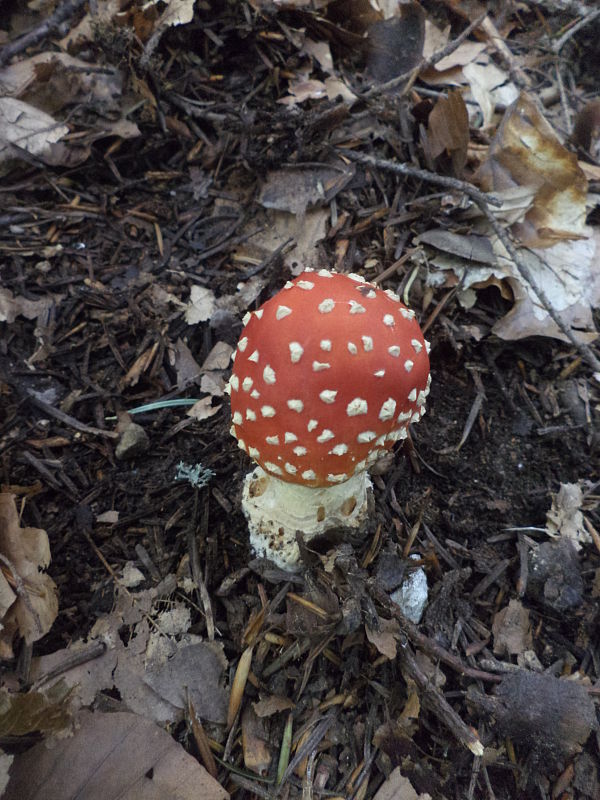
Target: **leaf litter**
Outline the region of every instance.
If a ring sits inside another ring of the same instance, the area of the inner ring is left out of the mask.
[[[287,793],[337,791],[353,797],[439,798],[493,780],[497,797],[505,797],[503,775],[518,771],[525,788],[569,780],[563,759],[573,757],[580,787],[593,725],[590,582],[598,541],[593,456],[597,394],[577,351],[546,340],[565,336],[547,309],[548,301],[582,341],[594,342],[599,291],[595,273],[594,164],[580,162],[531,98],[515,88],[530,63],[507,48],[526,34],[516,16],[481,20],[476,40],[456,41],[456,26],[434,27],[428,5],[355,2],[341,13],[338,3],[244,4],[192,22],[191,2],[121,6],[104,1],[81,13],[61,47],[14,61],[0,71],[5,91],[27,105],[37,152],[11,143],[5,167],[17,176],[13,155],[54,163],[51,204],[29,187],[30,213],[13,193],[3,246],[18,255],[0,292],[0,312],[11,335],[0,351],[0,397],[8,397],[9,419],[0,418],[0,445],[16,491],[29,498],[23,516],[48,523],[62,568],[74,542],[79,556],[66,567],[97,619],[58,643],[33,659],[25,692],[12,674],[4,689],[8,720],[24,731],[76,733],[16,757],[9,790],[18,794],[33,774],[45,797],[64,779],[110,796],[163,796],[195,782],[207,798],[228,796],[167,733],[163,750],[139,753],[142,738],[153,743],[166,724],[189,749],[189,719],[202,760],[226,787],[266,796],[261,779],[284,775]],[[236,480],[244,467],[229,444],[221,399],[241,319],[289,277],[326,260],[404,294],[432,330],[436,370],[434,447],[419,433],[410,451],[414,474],[399,453],[373,471],[379,505],[366,544],[329,542],[301,550],[309,572],[293,577],[244,556],[245,530],[236,505]],[[393,604],[378,580],[390,558],[403,564],[410,552],[421,554],[433,593],[418,629]],[[545,291],[543,299],[529,286],[499,231],[470,207],[464,180],[493,193],[501,205],[489,208]],[[566,417],[560,386],[576,371],[582,409]],[[166,403],[199,385],[202,395],[187,419]],[[391,176],[378,152],[431,171]],[[566,615],[578,608],[580,636],[575,638],[541,608]],[[31,656],[32,634],[25,623],[6,634],[20,651]],[[27,430],[13,433],[17,397],[31,398]],[[76,501],[85,512],[88,527],[55,522]],[[123,434],[135,426],[144,445],[121,460]],[[8,572],[4,624],[18,595],[17,569]],[[552,732],[544,746],[544,709],[535,717],[536,696],[554,709]],[[250,58],[255,47],[257,84],[226,57]],[[542,441],[558,430],[566,435],[563,463]],[[126,140],[142,131],[143,176]],[[110,749],[106,766],[90,758],[91,739]],[[508,494],[521,468],[533,492]],[[579,123],[578,144],[590,151],[596,137],[593,120],[588,136]],[[551,496],[546,529],[557,541],[534,540]],[[521,517],[539,526],[506,532],[503,522]],[[443,193],[427,195],[428,180],[450,176]],[[454,3],[452,13],[473,23],[477,9]],[[45,139],[39,121],[48,120],[66,141]],[[64,754],[58,776],[45,768],[51,752]],[[466,678],[477,679],[480,692],[463,703]],[[125,50],[134,54],[128,66],[103,63]],[[187,43],[190,34],[203,36],[202,61]],[[48,559],[31,556],[31,573],[43,576]],[[366,149],[375,153],[370,167],[348,156]],[[129,762],[145,767],[130,785],[124,780]],[[531,335],[544,336],[540,359],[527,344]],[[461,453],[444,444],[462,426]],[[133,424],[123,410],[143,403],[145,410]],[[89,565],[90,545],[109,577]],[[68,608],[54,626],[71,631]],[[448,759],[430,758],[441,741]],[[410,52],[396,52],[402,39],[412,42]],[[93,148],[108,134],[97,163]],[[117,417],[116,432],[102,428]]]

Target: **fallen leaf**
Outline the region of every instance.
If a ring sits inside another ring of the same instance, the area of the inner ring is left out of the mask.
[[[190,299],[186,308],[185,317],[186,321],[190,325],[209,320],[213,313],[216,307],[216,301],[215,296],[211,289],[197,285],[192,285],[190,293]]]
[[[583,515],[581,509],[583,502],[583,493],[581,487],[575,483],[562,483],[558,492],[553,496],[551,509],[547,512],[546,527],[547,534],[553,538],[563,538],[571,540],[576,549],[580,551],[582,544],[591,542],[591,536],[585,527]]]
[[[0,89],[4,95],[20,98],[37,108],[51,115],[68,104],[76,103],[92,108],[99,113],[115,112],[119,107],[119,101],[122,90],[122,77],[117,69],[93,64],[60,52],[43,52],[4,67],[0,71]]]
[[[396,640],[400,633],[399,623],[394,619],[388,620],[379,618],[380,628],[378,631],[365,625],[365,631],[368,641],[376,647],[379,652],[391,661],[396,658],[397,650]]]
[[[212,406],[212,397],[208,396],[199,400],[187,411],[187,415],[199,421],[209,418],[216,414],[221,407],[220,405]]]
[[[251,704],[258,717],[268,717],[280,712],[292,709],[295,707],[295,703],[288,698],[276,695],[271,695]]]
[[[409,779],[401,774],[401,767],[396,767],[390,774],[373,797],[373,800],[432,800],[431,796],[427,793],[418,794],[413,787]]]
[[[246,768],[259,775],[266,775],[272,759],[269,732],[265,720],[257,715],[250,705],[243,712],[241,721],[244,764]]]
[[[28,319],[33,319],[46,316],[53,309],[64,299],[64,295],[60,295],[46,294],[44,297],[37,300],[32,300],[22,297],[14,295],[10,290],[0,287],[0,322],[13,323],[17,316],[22,316]]]
[[[481,188],[490,192],[518,187],[529,187],[535,190],[533,202],[522,223],[513,224],[512,230],[522,245],[533,247],[549,247],[560,241],[585,237],[587,181],[577,162],[577,157],[562,145],[551,126],[541,114],[533,101],[523,92],[507,110],[489,148],[487,158],[481,166],[479,173]]]
[[[428,150],[431,160],[436,159],[444,153],[451,159],[454,175],[460,178],[467,159],[467,150],[469,142],[469,122],[467,110],[460,91],[448,91],[447,98],[442,97],[437,101],[428,118],[427,138]]]
[[[0,492],[0,553],[3,557],[0,573],[0,597],[2,601],[0,616],[2,627],[0,634],[0,652],[3,658],[12,658],[12,644],[15,637],[20,634],[28,644],[38,641],[49,631],[58,613],[57,587],[51,578],[42,571],[48,566],[51,560],[48,537],[45,530],[20,526],[14,495]]]
[[[421,62],[425,33],[425,14],[421,6],[416,1],[399,5],[399,13],[396,17],[376,21],[369,26],[365,42],[367,71],[376,82],[384,83],[415,68]]]
[[[12,693],[5,690],[0,691],[0,735],[5,741],[9,737],[27,736],[33,733],[41,733],[46,734],[63,732],[70,727],[72,720],[68,702],[70,690],[63,681],[59,681],[46,691],[31,691],[16,693]]]
[[[135,714],[122,712],[107,714],[83,711],[80,717],[80,726],[73,737],[49,743],[43,742],[15,758],[4,800],[73,800],[82,796],[89,800],[162,800],[167,797],[182,800],[227,800],[230,796],[214,778],[165,731],[151,721]]]
[[[69,128],[44,112],[20,100],[9,97],[0,97],[0,164],[8,160],[19,158],[19,150],[41,157],[48,153],[52,144],[56,143],[69,132]]]
[[[206,358],[201,367],[202,371],[224,370],[228,368],[233,351],[233,347],[225,342],[219,340],[213,347]]]
[[[492,626],[492,630],[494,641],[493,650],[494,654],[500,656],[519,655],[532,648],[532,634],[529,613],[519,600],[511,599],[509,604],[495,614]]]
[[[351,180],[355,171],[352,166],[341,167],[324,164],[313,164],[309,165],[295,165],[268,173],[259,195],[258,200],[264,207],[301,215],[310,207],[327,205]]]

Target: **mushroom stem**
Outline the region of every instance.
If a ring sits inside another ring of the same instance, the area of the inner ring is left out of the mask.
[[[307,541],[333,528],[360,531],[366,524],[368,517],[368,503],[372,485],[367,471],[360,471],[349,479],[336,485],[314,488],[282,481],[266,472],[259,465],[245,477],[242,499],[242,507],[248,522],[251,546],[259,557],[268,557],[283,569],[296,570],[300,554],[295,532],[300,531]]]

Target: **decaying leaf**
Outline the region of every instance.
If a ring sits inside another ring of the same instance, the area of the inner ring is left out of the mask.
[[[110,714],[82,712],[78,729],[73,737],[49,744],[43,742],[15,758],[4,800],[33,800],[42,796],[47,800],[74,800],[79,796],[89,800],[162,800],[167,797],[182,800],[227,800],[230,796],[213,777],[168,733],[151,721],[132,713],[118,712]]]
[[[43,52],[0,69],[0,92],[7,96],[22,99],[37,108],[51,115],[68,104],[77,103],[92,107],[99,113],[112,112],[118,109],[122,86],[122,77],[117,69],[92,64],[64,53],[56,52]]]
[[[288,710],[293,709],[295,706],[294,702],[288,698],[276,695],[271,695],[251,704],[258,717],[267,717]]]
[[[185,318],[188,324],[196,324],[210,319],[216,307],[216,302],[214,294],[211,289],[197,285],[192,285],[190,293],[190,300],[185,313]]]
[[[576,549],[580,550],[583,543],[591,542],[591,537],[585,526],[581,509],[583,502],[583,493],[581,487],[574,483],[564,483],[553,497],[551,509],[547,512],[546,528],[547,534],[553,538],[565,538],[571,540]]]
[[[55,144],[70,131],[67,126],[58,122],[50,115],[20,100],[9,97],[0,97],[0,163],[13,159],[18,159],[20,151],[24,151],[32,155],[42,157],[49,152],[51,145]]]
[[[376,647],[379,652],[390,660],[396,658],[397,648],[396,640],[400,633],[399,623],[393,619],[388,620],[381,618],[379,621],[379,631],[365,625],[365,631],[368,641]]]
[[[467,150],[469,142],[469,123],[467,110],[462,96],[459,91],[451,90],[446,98],[442,97],[437,101],[428,118],[427,141],[427,149],[430,157],[433,161],[444,153],[450,158],[454,174],[458,177],[462,177],[462,172],[467,160]]]
[[[45,316],[64,299],[64,295],[59,295],[47,294],[43,297],[37,300],[33,300],[14,295],[10,290],[0,287],[0,322],[13,323],[17,316],[22,316],[28,319],[33,319]]]
[[[51,559],[48,537],[44,530],[35,528],[21,528],[14,495],[0,492],[0,597],[2,604],[0,608],[0,619],[3,627],[0,633],[0,655],[4,658],[12,657],[12,644],[15,637],[20,634],[28,644],[37,641],[49,631],[58,613],[58,599],[56,585],[49,576],[42,571],[49,565]]]
[[[242,742],[245,768],[250,770],[260,775],[266,775],[272,758],[268,725],[265,719],[258,716],[250,705],[243,711],[241,724],[242,730]]]
[[[218,645],[199,641],[182,630],[189,621],[189,613],[184,613],[177,607],[165,616],[155,612],[176,588],[175,576],[168,576],[157,586],[134,594],[123,588],[118,589],[113,611],[97,620],[88,637],[90,642],[102,641],[106,646],[105,652],[97,658],[61,672],[61,679],[67,687],[75,688],[70,699],[73,710],[91,704],[99,692],[116,689],[129,709],[161,724],[172,724],[183,720],[189,695],[199,717],[222,724],[226,719],[227,697],[222,682],[226,662]],[[89,646],[79,641],[70,647],[32,661],[32,680],[39,679],[66,661],[73,652],[78,653]],[[123,642],[120,633],[125,627],[128,632],[127,643]],[[49,680],[43,686],[51,686],[55,681]],[[173,639],[173,631],[177,632],[178,640]]]
[[[492,628],[494,640],[493,652],[498,656],[519,655],[532,648],[532,634],[529,613],[519,600],[513,599],[494,616]]]
[[[533,101],[524,92],[507,110],[490,146],[487,159],[480,168],[480,182],[484,192],[526,187],[534,189],[534,200],[523,221],[513,226],[513,232],[523,245],[534,247],[549,247],[560,241],[585,237],[587,181],[577,162],[577,157],[562,145],[551,126],[541,114]]]
[[[432,800],[430,795],[427,793],[418,794],[407,777],[403,776],[400,767],[396,767],[379,789],[372,800]]]
[[[47,734],[62,732],[70,726],[72,720],[68,701],[70,690],[63,681],[59,681],[46,692],[33,690],[20,693],[11,693],[6,690],[0,691],[0,735],[4,739],[10,737],[25,736],[37,732]]]
[[[308,164],[288,167],[270,172],[257,199],[266,208],[303,215],[308,207],[327,205],[352,179],[355,171],[352,166],[341,167],[324,164]]]
[[[425,33],[425,14],[421,6],[415,2],[399,4],[397,16],[375,21],[369,26],[366,39],[366,53],[367,70],[376,81],[383,83],[409,71],[419,64],[422,56]]]

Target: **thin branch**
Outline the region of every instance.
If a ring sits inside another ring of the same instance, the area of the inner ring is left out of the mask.
[[[10,43],[0,50],[0,66],[5,64],[16,55],[46,38],[56,30],[62,23],[68,19],[80,8],[84,5],[87,0],[65,0],[55,11],[55,12],[33,29],[27,33]]]
[[[501,200],[490,194],[485,194],[468,183],[457,179],[439,175],[403,164],[353,152],[341,148],[338,152],[353,161],[369,166],[412,177],[453,190],[462,192],[471,198],[483,213],[524,281],[530,285],[542,305],[559,329],[595,372],[600,372],[600,361],[587,343],[579,340],[569,326],[553,306],[546,293],[529,267],[520,256],[507,231],[502,227],[493,214],[489,206],[502,206]]]
[[[497,207],[502,207],[502,201],[491,194],[484,193],[469,183],[452,177],[439,175],[423,169],[413,167],[406,164],[387,160],[341,148],[336,148],[335,152],[342,155],[352,161],[368,166],[381,169],[417,179],[455,191],[461,192],[472,198],[476,202],[482,202]]]
[[[444,47],[427,58],[422,58],[416,66],[405,72],[384,83],[372,86],[369,90],[359,96],[365,100],[375,95],[383,93],[394,88],[408,80],[405,91],[413,84],[421,71],[434,65],[456,50],[462,43],[476,28],[480,27],[487,15],[487,11],[480,15],[463,31],[453,40]]]

